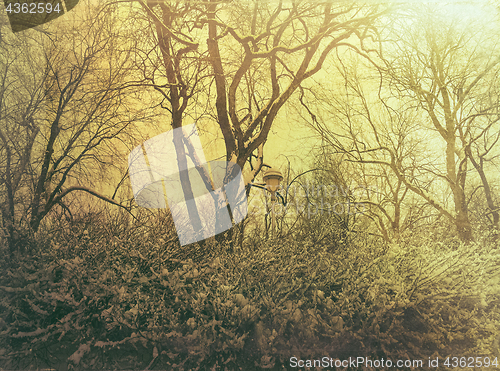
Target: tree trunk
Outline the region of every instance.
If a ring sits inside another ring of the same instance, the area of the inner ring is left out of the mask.
[[[494,203],[490,186],[483,167],[483,157],[480,156],[479,163],[473,157],[470,145],[466,145],[465,148],[465,152],[468,157],[479,175],[483,186],[484,192],[488,207],[493,215],[493,226],[498,230],[500,220],[500,216],[497,208]]]

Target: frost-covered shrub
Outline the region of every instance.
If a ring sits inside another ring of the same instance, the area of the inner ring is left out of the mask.
[[[280,369],[288,367],[290,356],[308,358],[327,355],[334,358],[365,356],[398,359],[453,355],[498,356],[500,252],[491,245],[476,243],[452,247],[420,238],[400,245],[381,246],[368,238],[356,238],[348,248],[332,253],[328,247],[290,240],[262,242],[251,249],[242,249],[229,253],[227,247],[209,243],[181,248],[175,240],[147,225],[114,226],[101,223],[76,226],[41,240],[48,244],[31,255],[3,261],[0,273],[0,362],[4,367],[21,369],[51,366],[74,369],[111,369],[231,370]]]

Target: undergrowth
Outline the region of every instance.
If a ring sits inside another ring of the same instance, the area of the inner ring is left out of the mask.
[[[94,221],[39,235],[26,250],[31,252],[11,257],[4,255],[0,272],[0,362],[7,369],[32,369],[48,367],[59,369],[240,370],[289,369],[290,357],[309,359],[327,356],[340,359],[362,356],[378,359],[424,359],[450,356],[499,357],[500,310],[500,250],[492,243],[457,244],[452,247],[421,238],[401,244],[384,245],[365,237],[352,239],[349,245],[332,251],[328,245],[319,246],[290,239],[231,249],[225,244],[213,242],[181,248],[170,233],[148,232],[144,226],[98,223]]]

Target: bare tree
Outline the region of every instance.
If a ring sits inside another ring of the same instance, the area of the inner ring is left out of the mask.
[[[118,47],[120,41],[113,20],[113,9],[93,8],[89,6],[85,11],[83,19],[74,19],[70,27],[67,22],[62,29],[57,29],[57,25],[51,24],[42,30],[29,30],[15,36],[4,32],[0,44],[1,52],[0,129],[0,166],[2,226],[12,251],[23,230],[37,231],[43,218],[57,205],[70,212],[63,200],[74,191],[82,191],[117,205],[118,203],[92,189],[92,179],[96,180],[99,170],[104,171],[103,167],[116,142],[138,116],[130,97],[126,95],[126,77],[130,70],[130,63],[127,53]]]
[[[489,43],[487,37],[471,32],[472,26],[461,30],[451,24],[446,24],[429,21],[433,13],[427,13],[425,21],[417,22],[420,32],[415,28],[408,29],[399,40],[395,57],[387,59],[384,71],[389,79],[389,83],[424,112],[428,120],[445,145],[445,161],[444,172],[435,174],[445,181],[452,194],[454,203],[454,213],[447,213],[454,221],[461,240],[472,240],[472,227],[468,213],[466,190],[469,161],[476,162],[470,148],[485,135],[497,118],[490,119],[497,116],[496,99],[486,103],[483,95],[497,95],[496,84],[492,84],[498,71],[500,60],[496,43]],[[483,121],[484,127],[474,129],[473,121]],[[407,185],[425,198],[426,194],[411,184]],[[482,176],[484,190],[488,192],[487,180],[483,171]],[[476,169],[481,176],[480,167],[477,163]],[[479,45],[483,48],[492,48],[488,50],[479,49]],[[495,208],[490,201],[489,206]]]
[[[355,58],[346,63],[338,62],[339,86],[343,80],[342,88],[337,87],[333,93],[326,85],[319,89],[304,89],[300,98],[301,108],[298,113],[321,138],[326,158],[322,163],[326,163],[325,170],[335,171],[336,166],[328,165],[328,158],[332,158],[332,153],[342,161],[344,176],[350,180],[347,190],[363,189],[357,193],[356,202],[362,209],[363,218],[358,218],[359,223],[366,224],[366,218],[370,219],[377,229],[370,232],[378,235],[387,241],[397,240],[407,229],[415,226],[422,213],[422,207],[408,197],[409,188],[405,184],[403,177],[398,177],[394,172],[392,162],[399,172],[409,177],[417,171],[416,164],[417,154],[422,153],[425,145],[416,132],[415,117],[405,109],[396,110],[388,107],[370,92],[378,89],[379,80],[364,77],[373,73],[368,66]],[[350,163],[351,167],[344,164]]]
[[[464,120],[465,125],[458,125],[458,134],[465,155],[479,175],[481,185],[475,189],[470,193],[474,194],[478,188],[482,188],[486,202],[487,208],[485,215],[489,218],[491,214],[491,225],[498,231],[500,219],[500,207],[495,199],[491,177],[488,170],[498,157],[498,142],[500,138],[500,126],[498,125],[500,120],[500,99],[498,82],[500,77],[498,68],[492,76],[490,81],[492,86],[488,87],[482,97],[477,97],[475,103],[478,108],[476,113],[469,114]]]
[[[409,191],[423,199],[439,213],[455,225],[459,236],[464,241],[471,241],[473,231],[468,209],[469,195],[474,177],[468,165],[472,163],[479,176],[494,223],[497,210],[485,166],[495,156],[493,149],[497,142],[498,102],[497,76],[500,65],[498,46],[484,35],[472,32],[473,27],[460,29],[451,22],[447,23],[434,17],[430,9],[424,16],[421,12],[408,18],[402,17],[401,27],[384,37],[385,53],[379,53],[379,61],[371,60],[378,68],[381,78],[378,86],[365,79],[361,84],[352,69],[344,73],[347,93],[345,99],[336,106],[344,113],[340,120],[346,129],[336,138],[323,127],[316,125],[322,134],[328,134],[331,144],[340,148],[352,161],[379,166],[379,176],[389,169],[391,173],[383,183],[390,188],[394,213],[391,217],[379,202],[375,205],[396,230],[400,229],[398,218],[404,196]],[[448,191],[454,204],[449,208],[446,202]],[[365,92],[378,90],[378,95]],[[422,139],[426,144],[426,148],[422,147]]]
[[[236,162],[242,169],[246,163],[256,159],[250,166],[248,181],[252,180],[262,167],[263,149],[271,127],[280,110],[303,82],[321,70],[324,62],[330,52],[341,45],[360,42],[374,35],[374,22],[381,13],[375,6],[348,4],[293,2],[286,5],[282,2],[273,3],[256,1],[227,3],[214,1],[203,3],[189,2],[139,1],[153,25],[163,64],[163,79],[145,76],[169,103],[168,108],[172,116],[172,127],[180,127],[190,99],[196,99],[200,105],[201,86],[212,88],[211,84],[215,85],[214,95],[210,90],[203,94],[208,103],[215,96],[215,118],[223,136],[227,161]],[[155,66],[154,73],[160,75]]]
[[[272,125],[281,109],[303,82],[320,71],[329,53],[341,45],[352,45],[357,49],[361,48],[364,41],[375,34],[374,22],[382,13],[377,6],[346,4],[295,2],[286,5],[281,1],[273,3],[259,1],[226,3],[217,1],[200,2],[164,1],[147,1],[139,0],[154,35],[154,42],[146,46],[138,44],[138,65],[143,74],[143,80],[136,83],[151,85],[163,96],[162,106],[170,112],[172,129],[181,127],[185,118],[192,115],[193,111],[201,110],[201,116],[211,116],[223,137],[226,160],[238,164],[245,173],[244,177],[247,184],[253,180],[263,166],[264,146]],[[187,178],[180,183],[186,199],[192,199],[189,182]],[[193,225],[201,225],[196,210],[187,208]],[[176,144],[177,158],[184,158],[185,150],[179,140]],[[220,204],[222,200],[214,199],[215,204]],[[251,191],[247,185],[247,194]]]

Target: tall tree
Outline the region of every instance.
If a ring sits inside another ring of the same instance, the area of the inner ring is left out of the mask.
[[[410,26],[402,35],[397,45],[394,57],[387,59],[384,71],[390,84],[398,90],[424,112],[429,122],[444,144],[444,171],[436,173],[451,190],[455,210],[447,216],[454,221],[460,238],[466,241],[472,239],[472,227],[469,215],[467,192],[468,162],[476,162],[470,148],[485,135],[487,131],[498,118],[497,99],[485,100],[483,96],[498,95],[496,80],[500,65],[500,57],[497,42],[490,43],[488,35],[480,35],[474,32],[474,25],[462,29],[450,22],[438,22],[436,14],[426,13],[425,21],[421,16],[414,26]],[[407,182],[408,187],[426,198],[422,190]],[[487,192],[489,188],[484,172],[482,180]],[[480,166],[474,165],[481,175]],[[480,121],[484,126],[476,128]]]
[[[162,72],[157,64],[144,76],[167,100],[172,119],[172,127],[181,127],[191,99],[197,104],[215,102],[215,119],[224,139],[227,161],[235,162],[242,168],[249,162],[246,181],[253,180],[263,165],[263,149],[272,125],[281,109],[303,82],[322,70],[323,63],[331,51],[342,45],[359,45],[375,34],[374,22],[382,13],[377,6],[361,5],[350,3],[312,2],[290,2],[237,1],[228,3],[216,1],[200,3],[195,2],[140,1],[154,29],[157,47],[161,52]],[[144,60],[151,60],[151,53],[144,53]],[[147,71],[146,63],[141,63],[143,71]],[[212,94],[212,84],[216,90]]]
[[[2,26],[0,66],[0,174],[2,227],[12,252],[21,234],[29,230],[37,232],[41,222],[55,206],[59,206],[70,212],[64,201],[67,196],[76,191],[82,191],[112,203],[119,204],[92,189],[92,180],[107,160],[106,156],[113,152],[113,144],[139,115],[126,92],[125,78],[130,71],[130,62],[127,52],[119,49],[120,42],[113,16],[113,8],[93,7],[82,2],[80,12],[84,17],[71,19],[73,13],[68,14],[63,24],[54,22],[38,30],[28,30],[14,36]]]
[[[390,170],[397,192],[393,192],[394,216],[384,215],[397,230],[398,200],[410,190],[455,225],[459,237],[465,242],[473,239],[473,229],[468,206],[474,182],[481,183],[494,224],[498,224],[498,212],[492,192],[493,177],[484,169],[494,156],[494,147],[498,141],[498,74],[500,70],[500,57],[498,43],[486,32],[479,32],[477,27],[460,27],[458,21],[444,18],[437,10],[419,7],[416,11],[404,12],[399,24],[395,24],[393,30],[383,37],[386,41],[378,60],[372,60],[381,76],[379,86],[374,89],[372,81],[360,83],[353,71],[344,74],[348,92],[335,111],[345,113],[340,119],[346,129],[335,138],[324,126],[315,125],[323,135],[328,137],[333,145],[341,148],[352,161],[380,166],[380,174],[386,173],[383,167]],[[378,90],[378,95],[367,92]],[[422,139],[427,143],[423,150]]]

